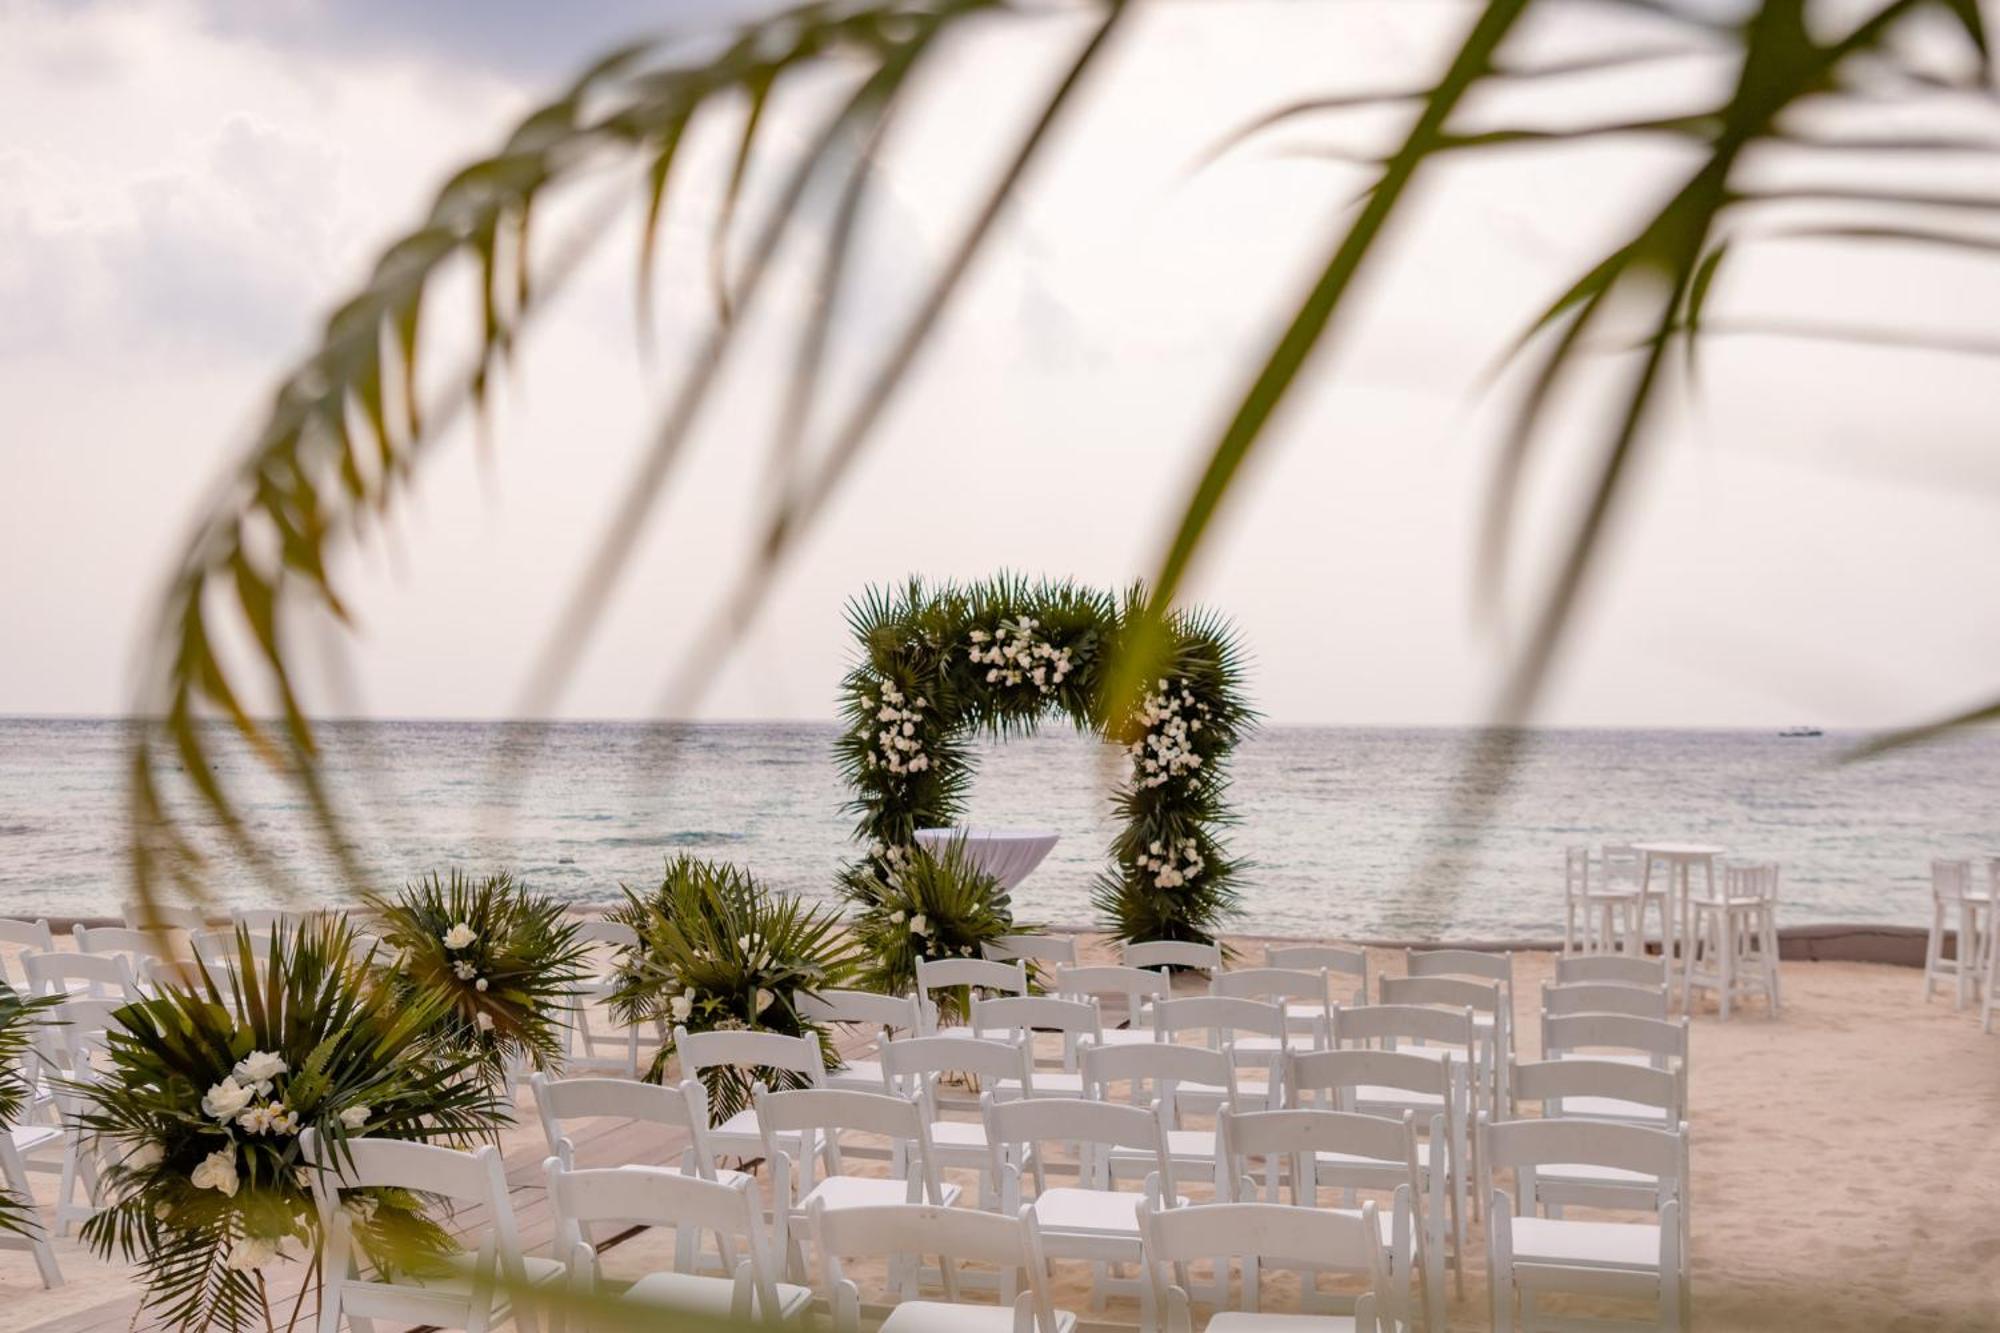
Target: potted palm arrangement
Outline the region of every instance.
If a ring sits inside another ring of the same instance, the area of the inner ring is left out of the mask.
[[[312,1128],[336,1155],[352,1137],[367,1136],[463,1145],[490,1137],[508,1116],[488,1084],[470,1075],[482,1057],[426,1041],[447,1001],[436,993],[400,995],[370,979],[350,956],[353,932],[343,918],[321,918],[275,941],[265,964],[254,960],[248,933],[238,929],[235,972],[220,979],[203,968],[192,985],[166,984],[155,998],[121,1008],[107,1036],[107,1062],[72,1085],[84,1100],[79,1122],[105,1153],[104,1207],[84,1224],[81,1238],[96,1254],[138,1264],[145,1285],[144,1302],[157,1325],[183,1331],[267,1329],[299,1322],[310,1280],[302,1285],[287,1318],[275,1315],[265,1274],[276,1264],[318,1257],[321,1237],[309,1169],[301,1165],[300,1134]],[[448,1253],[454,1245],[416,1195],[400,1190],[370,1190],[346,1198],[358,1241],[377,1265],[404,1267]]]
[[[842,894],[859,909],[850,924],[864,960],[858,980],[866,988],[892,994],[908,994],[915,986],[918,959],[981,958],[982,946],[1002,936],[1033,931],[1015,922],[1010,896],[995,877],[978,867],[956,841],[935,851],[919,846],[905,852],[888,878],[879,877],[864,864],[842,878]],[[965,995],[945,990],[936,997],[942,1022],[964,1017]]]
[[[659,888],[644,896],[625,889],[627,903],[606,915],[631,927],[639,937],[639,949],[625,961],[609,1003],[620,1022],[658,1025],[665,1038],[647,1074],[648,1081],[661,1082],[673,1051],[672,1030],[752,1029],[819,1038],[832,1068],[834,1053],[823,1026],[800,1015],[798,996],[847,983],[855,968],[855,951],[833,911],[768,892],[741,868],[681,856],[668,863]],[[771,1087],[796,1086],[797,1075],[784,1071],[711,1068],[703,1072],[711,1108],[721,1118],[749,1105],[752,1085],[760,1077]]]
[[[393,897],[369,894],[365,900],[376,930],[395,960],[384,980],[400,1004],[435,999],[438,1018],[425,1040],[443,1052],[475,1054],[482,1077],[497,1079],[510,1061],[546,1070],[560,1063],[572,992],[586,974],[588,945],[560,901],[529,893],[505,872],[475,880],[454,869],[447,877],[434,873],[410,884]]]

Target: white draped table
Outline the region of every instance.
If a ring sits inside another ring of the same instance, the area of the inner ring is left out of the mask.
[[[1011,891],[1035,869],[1055,846],[1059,836],[1055,831],[1042,829],[954,827],[920,829],[915,832],[916,843],[935,853],[956,842],[961,842],[973,864],[998,880],[1003,889]]]

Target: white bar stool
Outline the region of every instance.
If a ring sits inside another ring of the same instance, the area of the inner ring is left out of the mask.
[[[1978,993],[1985,955],[1991,948],[1994,889],[1990,882],[1983,893],[1975,888],[1971,861],[1963,859],[1934,859],[1931,865],[1933,913],[1926,949],[1924,997],[1929,1002],[1937,984],[1949,978],[1955,985],[1954,1009],[1962,1010]],[[1948,927],[1955,933],[1954,957],[1947,959],[1943,956],[1944,937]],[[1995,862],[1994,878],[2000,879],[2000,861]]]
[[[1735,1000],[1762,994],[1774,1018],[1781,1009],[1775,912],[1778,894],[1779,868],[1775,863],[1725,863],[1722,896],[1692,896],[1688,903],[1691,915],[1690,932],[1684,943],[1683,995],[1690,1013],[1698,987],[1717,991],[1721,1018],[1728,1021]]]

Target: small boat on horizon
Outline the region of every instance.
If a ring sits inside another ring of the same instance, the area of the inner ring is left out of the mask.
[[[1794,726],[1782,729],[1778,732],[1779,738],[1814,738],[1824,736],[1822,728],[1811,726]]]

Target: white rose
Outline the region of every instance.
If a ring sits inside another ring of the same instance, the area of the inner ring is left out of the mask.
[[[486,992],[489,988],[489,982],[486,978],[481,978],[476,981],[475,986],[476,991],[481,992]]]
[[[480,1011],[475,1016],[476,1025],[481,1032],[491,1032],[494,1027],[494,1020],[490,1014],[484,1011]]]
[[[288,1072],[289,1067],[286,1061],[274,1052],[254,1051],[236,1064],[233,1071],[236,1081],[245,1084],[267,1084],[278,1075]]]
[[[773,1004],[775,997],[769,989],[758,988],[754,996],[754,1003],[756,1012],[760,1013]]]
[[[693,996],[686,994],[675,995],[670,1004],[670,1013],[676,1022],[683,1022],[691,1015],[694,1003]]]
[[[190,1182],[196,1189],[215,1189],[233,1199],[239,1184],[233,1149],[224,1149],[209,1154],[190,1175]]]
[[[357,1105],[343,1109],[340,1113],[339,1117],[343,1127],[350,1131],[356,1131],[362,1128],[372,1116],[372,1109],[365,1105]]]
[[[252,1271],[260,1268],[278,1255],[278,1241],[272,1238],[244,1236],[235,1242],[226,1259],[226,1268],[237,1271]]]
[[[252,1090],[238,1084],[234,1078],[225,1078],[222,1082],[212,1086],[201,1102],[204,1113],[217,1120],[226,1122],[232,1119],[250,1103],[253,1095]]]
[[[927,917],[920,913],[911,918],[909,922],[910,931],[914,934],[923,935],[928,933],[928,924]]]
[[[456,950],[466,948],[476,942],[477,936],[468,923],[460,922],[450,928],[441,939],[447,949]]]
[[[244,1110],[237,1118],[236,1124],[248,1133],[255,1134],[263,1134],[272,1127],[272,1112],[269,1108],[261,1106],[253,1106]]]

